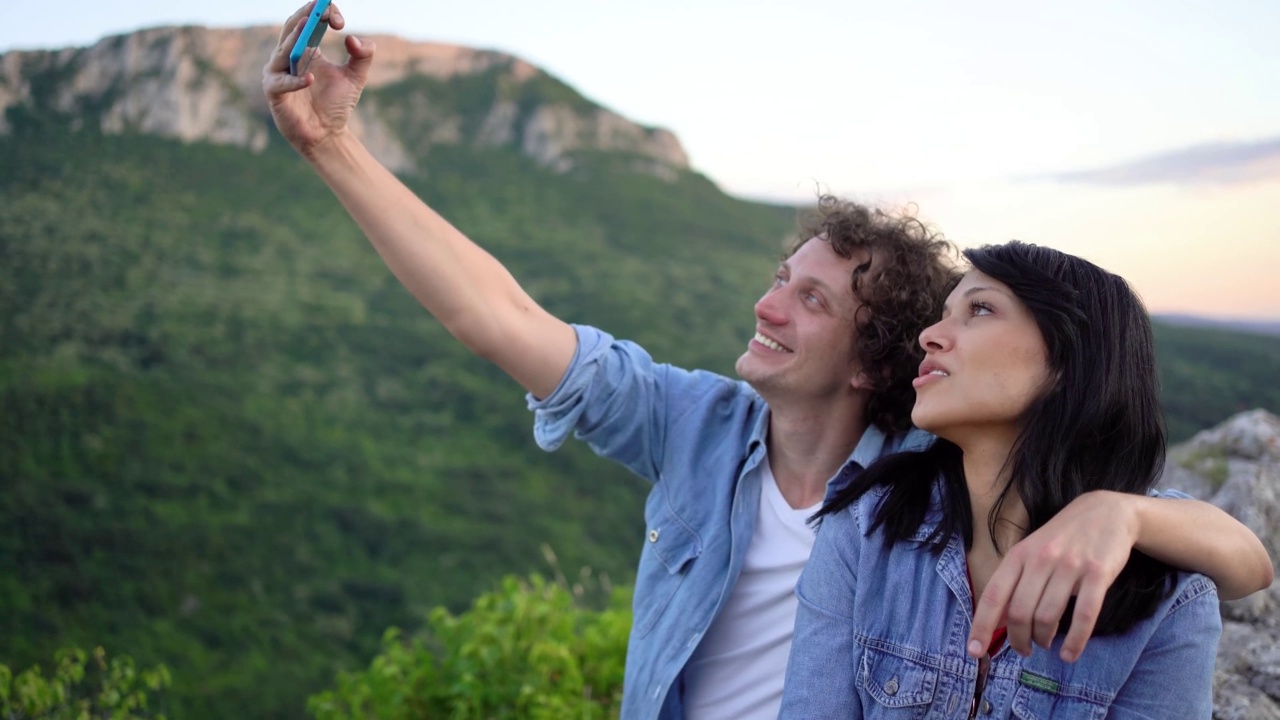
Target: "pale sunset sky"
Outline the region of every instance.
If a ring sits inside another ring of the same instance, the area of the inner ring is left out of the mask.
[[[643,2],[568,0],[424,3],[384,0],[340,1],[350,33],[394,33],[413,40],[451,42],[514,53],[556,75],[592,99],[641,123],[669,128],[682,140],[694,166],[735,196],[805,202],[820,189],[886,205],[917,204],[919,214],[962,246],[1019,238],[1081,255],[1131,280],[1152,311],[1280,320],[1280,40],[1280,2],[1180,2],[1075,0],[1067,3],[813,0],[651,0]],[[251,0],[187,3],[155,0],[103,3],[69,0],[53,10],[41,3],[11,3],[0,26],[0,51],[88,45],[107,35],[170,23],[229,27],[280,23],[296,6]]]

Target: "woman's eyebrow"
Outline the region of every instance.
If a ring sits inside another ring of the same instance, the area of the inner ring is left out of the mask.
[[[975,286],[968,289],[962,296],[966,298],[983,291],[994,291],[999,292],[996,288],[989,286]]]

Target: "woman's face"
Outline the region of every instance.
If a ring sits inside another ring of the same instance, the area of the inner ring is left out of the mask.
[[[1031,313],[1006,285],[975,270],[968,272],[946,300],[941,320],[920,333],[920,343],[927,353],[914,384],[917,394],[911,420],[919,427],[963,446],[966,438],[976,433],[1016,433],[1026,408],[1046,389],[1049,373],[1045,343]]]

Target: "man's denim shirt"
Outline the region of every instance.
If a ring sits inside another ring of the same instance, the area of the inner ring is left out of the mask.
[[[527,398],[535,415],[535,439],[546,451],[556,449],[571,434],[586,441],[596,453],[621,463],[654,484],[645,506],[646,525],[634,594],[634,618],[628,647],[621,717],[625,720],[682,719],[680,674],[739,575],[752,535],[760,493],[759,482],[740,482],[763,458],[768,414],[766,404],[747,384],[704,371],[688,371],[655,362],[642,348],[589,327],[574,326],[579,340],[575,357],[560,384],[546,399]],[[828,496],[849,479],[847,474],[908,443],[926,445],[930,437],[919,432],[892,439],[869,427],[843,470],[828,483]]]
[[[972,620],[972,600],[962,539],[953,536],[940,554],[930,552],[922,542],[937,524],[940,492],[935,485],[933,510],[911,541],[890,543],[882,530],[868,531],[883,488],[874,489],[845,510],[823,519],[812,554],[798,584],[799,605],[780,718],[919,718],[933,720],[970,717],[979,665],[964,652]],[[1123,634],[1092,638],[1074,665],[1058,659],[1061,634],[1049,652],[1037,646],[1026,660],[1006,645],[992,657],[983,696],[976,701],[977,718],[1162,720],[1212,717],[1212,679],[1221,625],[1216,587],[1202,575],[1179,573],[1176,587],[1152,615]]]

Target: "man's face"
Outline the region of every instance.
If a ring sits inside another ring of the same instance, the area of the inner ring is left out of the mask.
[[[870,257],[865,252],[850,259],[839,257],[825,240],[813,237],[780,265],[772,287],[755,305],[756,333],[736,365],[737,373],[771,403],[786,400],[834,399],[840,394],[853,392],[858,374],[853,354],[854,317],[858,306],[851,288],[852,270]]]

